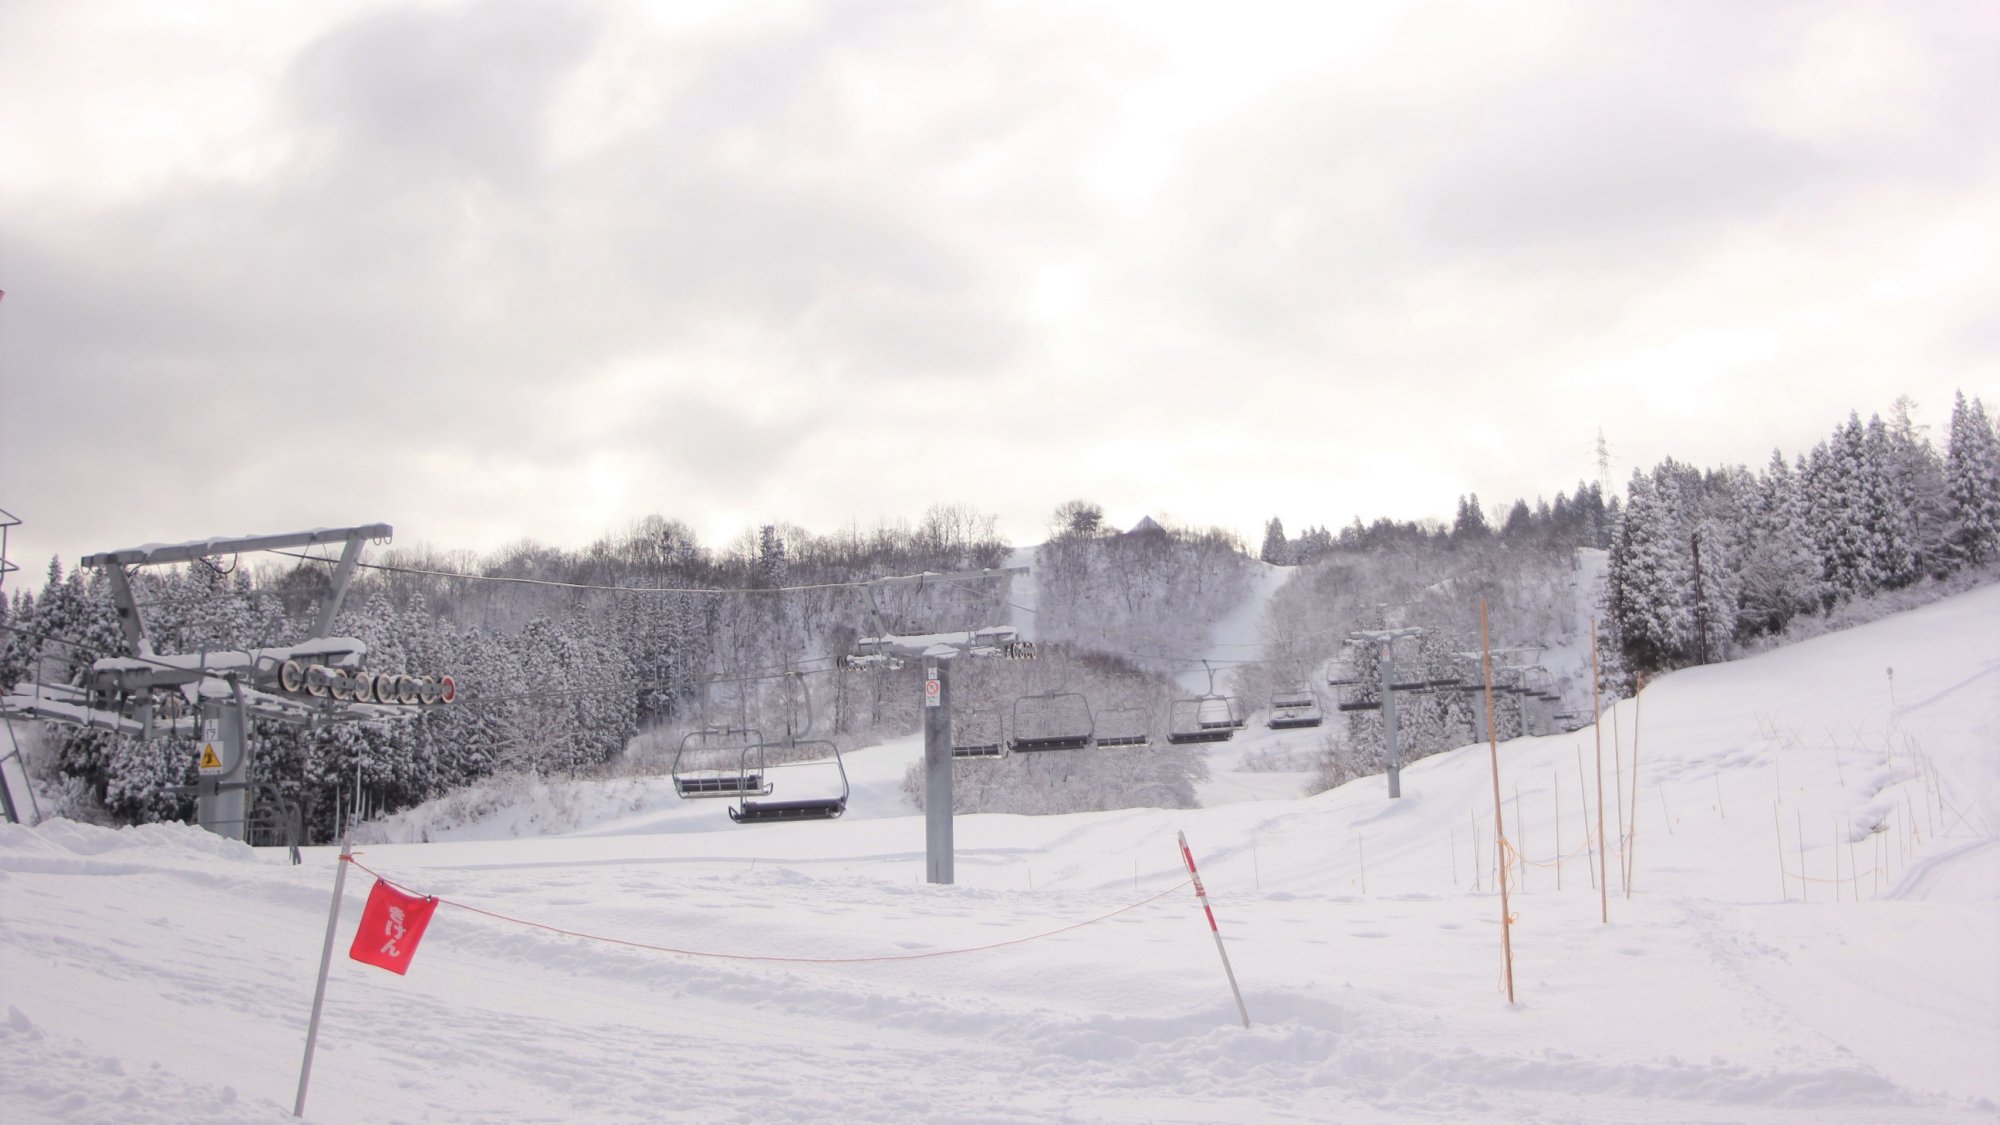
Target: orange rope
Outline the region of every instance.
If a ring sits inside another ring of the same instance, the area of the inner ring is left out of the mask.
[[[1516,849],[1509,840],[1503,837],[1502,842],[1507,852],[1520,861],[1529,865],[1546,868],[1553,867],[1560,863],[1574,859],[1590,846],[1587,840],[1583,845],[1550,861],[1539,861],[1528,858]]]
[[[639,949],[687,956],[745,961],[815,964],[851,964],[915,960],[998,949],[1046,938],[1098,923],[1156,901],[1189,885],[1192,880],[1184,880],[1154,895],[1095,918],[1036,934],[978,946],[907,954],[827,958],[742,954],[694,950],[602,936],[502,914],[437,896],[424,896],[384,876],[351,856],[342,856],[342,860],[394,887],[420,897],[435,897],[439,903],[498,920],[576,938]]]

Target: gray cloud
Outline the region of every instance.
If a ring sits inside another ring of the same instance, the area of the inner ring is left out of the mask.
[[[1352,516],[1446,514],[1458,490],[1495,500],[1574,486],[1599,423],[1629,456],[1760,461],[1904,390],[1947,410],[1950,385],[1992,380],[1981,302],[2000,282],[1976,232],[1993,224],[1996,19],[1982,8],[1582,6],[1501,48],[1442,12],[1387,17],[1391,31],[1337,12],[1321,59],[1290,11],[1246,15],[1253,33],[1115,9],[992,13],[904,4],[815,6],[663,29],[636,6],[480,4],[366,9],[270,43],[255,119],[218,167],[164,160],[113,191],[88,174],[59,194],[12,162],[0,170],[0,500],[74,552],[121,541],[383,519],[468,547],[533,536],[571,542],[654,509],[721,531],[746,513],[826,527],[964,498],[1032,535],[1058,500],[1093,495],[1127,522],[1152,508],[1199,520],[1340,524]],[[203,53],[178,36],[157,47],[194,82],[235,48],[219,25]],[[87,8],[67,23],[38,16],[34,40],[93,63]],[[88,100],[41,71],[0,95],[57,108]],[[34,134],[48,164],[85,168],[101,156]],[[76,109],[78,132],[109,131],[130,105]]]

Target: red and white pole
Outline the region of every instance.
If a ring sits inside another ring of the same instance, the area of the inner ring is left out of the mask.
[[[1205,913],[1245,1028],[1251,1027],[1247,1010],[1220,936],[1216,920],[1206,895],[1184,833],[1177,833],[1182,856],[1190,874],[1194,891]]]

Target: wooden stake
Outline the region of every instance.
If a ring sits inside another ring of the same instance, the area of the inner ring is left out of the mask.
[[[1621,891],[1628,894],[1625,861],[1628,850],[1628,830],[1625,813],[1625,792],[1622,765],[1623,760],[1622,739],[1620,728],[1618,700],[1614,702],[1611,712],[1613,731],[1613,751],[1615,794],[1614,807],[1618,823],[1618,836],[1621,843],[1619,855],[1621,870]]]
[[[1726,812],[1724,808],[1722,788],[1720,784],[1719,769],[1714,771],[1714,778],[1717,794],[1717,810],[1719,815],[1722,819],[1726,819]]]
[[[1362,837],[1358,833],[1356,838],[1360,877],[1360,886],[1362,894],[1366,895],[1365,866],[1365,854]]]
[[[1505,847],[1505,836],[1502,818],[1501,792],[1497,751],[1497,728],[1494,720],[1491,666],[1486,601],[1482,597],[1480,605],[1482,656],[1484,670],[1486,710],[1489,723],[1489,751],[1492,770],[1495,822],[1496,847]],[[1503,860],[1499,865],[1503,954],[1509,1004],[1515,1003],[1515,994],[1511,948],[1511,924],[1507,872],[1508,864]]]
[[[1789,882],[1783,869],[1782,840],[1782,834],[1778,805],[1774,802],[1773,810],[1774,814],[1774,834],[1776,838],[1778,851],[1778,867],[1781,877],[1781,901],[1789,901]]]
[[[1831,849],[1834,868],[1833,884],[1835,888],[1837,903],[1841,901],[1841,879],[1839,863],[1840,853],[1839,828],[1838,818],[1836,816],[1834,824],[1834,829]]]
[[[1560,814],[1560,796],[1559,773],[1552,770],[1552,793],[1554,804],[1554,827],[1556,854],[1556,889],[1560,892],[1562,888],[1562,867],[1564,855],[1562,848],[1560,830],[1561,819]]]
[[[1599,697],[1596,623],[1593,617],[1590,628],[1592,656],[1594,729],[1597,751],[1597,770],[1598,872],[1597,882],[1600,892],[1601,924],[1608,924],[1608,853],[1605,847],[1605,831],[1602,782],[1601,702]]]
[[[1456,854],[1455,825],[1450,825],[1450,847],[1454,887],[1460,886],[1458,871],[1456,864]]]
[[[1580,743],[1576,746],[1579,771],[1579,785],[1586,850],[1586,868],[1592,890],[1597,888],[1597,869],[1591,844],[1589,831],[1590,811],[1589,795],[1585,780],[1586,773],[1581,755]]]
[[[1809,901],[1809,886],[1806,878],[1807,872],[1805,860],[1803,827],[1802,820],[1802,810],[1795,810],[1798,850],[1801,869],[1800,873],[1802,894],[1802,903]]]
[[[1514,803],[1516,811],[1516,831],[1520,838],[1519,848],[1516,853],[1518,860],[1519,889],[1525,893],[1525,876],[1527,868],[1527,843],[1525,839],[1525,823],[1520,814],[1520,800],[1518,783],[1514,795]]]
[[[1633,879],[1633,857],[1636,851],[1636,832],[1637,826],[1636,809],[1638,801],[1639,749],[1641,726],[1641,705],[1645,679],[1641,675],[1636,682],[1634,701],[1635,717],[1634,721],[1633,772],[1631,795],[1630,833],[1625,851],[1624,880],[1626,899],[1630,898]]]
[[[1478,844],[1479,835],[1477,830],[1476,815],[1475,811],[1469,810],[1469,815],[1471,838],[1471,846],[1474,853],[1473,873],[1475,880],[1475,893],[1479,893],[1482,889],[1483,862]]]

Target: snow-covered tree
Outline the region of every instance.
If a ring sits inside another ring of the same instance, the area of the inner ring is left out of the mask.
[[[1944,470],[1948,530],[1944,533],[1948,551],[1961,564],[1979,565],[2000,556],[2000,443],[1979,399],[1967,400],[1961,391],[1955,398]]]
[[[1277,565],[1291,565],[1294,560],[1281,519],[1274,515],[1266,525],[1264,538],[1259,555],[1260,560],[1268,564]]]

